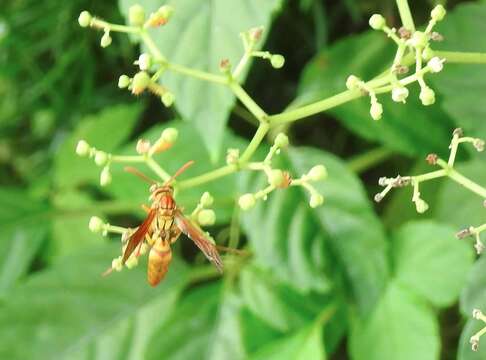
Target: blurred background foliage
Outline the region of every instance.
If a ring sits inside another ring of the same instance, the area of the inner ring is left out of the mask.
[[[293,146],[280,157],[281,165],[299,175],[318,162],[327,166],[330,176],[318,189],[326,196],[325,206],[315,209],[308,208],[306,195],[295,189],[278,192],[249,212],[242,215],[235,204],[238,194],[257,188],[263,179],[239,174],[182,193],[177,202],[191,209],[203,191],[210,191],[216,199],[217,224],[210,230],[219,243],[246,245],[252,257],[225,255],[226,274],[219,278],[186,238],[178,241],[168,278],[155,290],[146,285],[144,266],[101,279],[100,274],[119,253],[119,239],[105,239],[87,230],[89,216],[98,215],[114,224],[135,227],[143,215],[139,207],[148,194],[146,185],[115,168],[113,185],[102,189],[98,184],[99,168],[74,154],[75,144],[81,137],[101,150],[131,153],[138,138],[156,138],[167,125],[179,128],[180,139],[173,149],[157,158],[171,173],[190,158],[198,163],[183,176],[197,175],[223,162],[227,147],[244,148],[256,128],[252,118],[227,90],[175,75],[165,79],[176,94],[176,107],[166,110],[154,96],[132,97],[115,86],[120,73],[133,74],[139,46],[123,35],[114,34],[113,44],[103,51],[99,45],[100,33],[79,28],[76,18],[82,9],[119,24],[132,1],[108,2],[80,0],[65,1],[3,0],[0,6],[0,354],[1,359],[404,359],[485,359],[486,351],[473,353],[467,341],[479,324],[466,321],[474,307],[486,309],[484,259],[475,262],[471,244],[454,239],[454,232],[466,226],[484,223],[484,212],[478,199],[453,183],[439,181],[423,186],[422,195],[432,205],[428,214],[417,216],[407,190],[398,190],[378,205],[371,202],[379,176],[425,172],[424,156],[431,151],[445,156],[453,128],[462,127],[470,136],[486,138],[485,114],[486,68],[478,65],[447,65],[442,73],[431,77],[438,100],[432,108],[419,105],[417,88],[404,106],[383,99],[385,114],[380,122],[371,121],[366,98],[295,123],[286,128]],[[237,32],[258,24],[267,24],[266,49],[286,55],[285,68],[275,71],[265,62],[255,62],[246,76],[245,88],[270,114],[342,91],[348,74],[369,78],[384,69],[392,58],[391,43],[382,35],[368,31],[367,20],[375,11],[384,14],[391,25],[400,26],[394,1],[360,0],[327,1],[315,0],[185,0],[175,2],[174,22],[157,32],[156,39],[168,58],[215,72],[221,57],[237,57],[241,49]],[[446,39],[436,47],[449,50],[486,51],[486,1],[447,1],[448,17],[437,29]],[[461,150],[460,170],[484,184],[484,156]],[[435,1],[412,1],[411,5],[417,24],[424,24]],[[159,7],[164,0],[144,0],[148,9]],[[207,28],[225,29],[213,34]]]

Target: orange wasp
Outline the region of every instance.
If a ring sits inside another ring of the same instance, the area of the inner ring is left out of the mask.
[[[171,245],[176,242],[182,232],[189,237],[204,254],[216,267],[219,271],[223,272],[223,264],[216,247],[207,237],[200,228],[187,218],[177,206],[173,196],[173,188],[170,183],[194,162],[190,161],[183,166],[168,180],[161,186],[133,168],[124,169],[152,183],[150,199],[152,203],[150,207],[144,206],[148,216],[129,238],[122,259],[122,265],[124,265],[133,252],[137,250],[136,256],[140,256],[140,251],[144,241],[149,245],[148,266],[147,276],[149,284],[154,287],[164,278],[168,270],[172,257]],[[112,271],[111,267],[103,275],[108,275]]]

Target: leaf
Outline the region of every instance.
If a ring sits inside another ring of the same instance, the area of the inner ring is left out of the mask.
[[[464,128],[467,134],[476,137],[486,137],[486,128],[484,120],[486,116],[486,111],[483,105],[486,92],[486,69],[483,64],[454,64],[445,64],[444,70],[431,80],[439,91],[443,99],[441,105],[447,114],[453,118],[456,125]],[[446,17],[443,22],[438,24],[437,29],[444,37],[444,41],[432,47],[438,50],[474,52],[486,52],[486,44],[478,39],[478,34],[483,34],[486,30],[486,25],[483,20],[486,15],[486,3],[483,1],[478,3],[459,4]]]
[[[313,324],[303,328],[295,333],[268,344],[260,351],[250,357],[251,360],[286,360],[324,360],[326,357],[323,341],[322,327]]]
[[[369,318],[365,321],[356,320],[350,336],[349,349],[353,360],[369,359],[378,360],[387,360],[391,359],[398,360],[434,360],[439,358],[439,348],[440,342],[438,324],[433,312],[418,298],[408,291],[402,289],[399,285],[392,282],[388,286],[387,290]]]
[[[329,178],[315,186],[324,195],[325,201],[322,207],[312,210],[308,204],[308,194],[301,189],[291,188],[270,194],[266,202],[260,202],[256,208],[249,211],[244,217],[243,225],[255,254],[255,260],[263,269],[271,269],[273,274],[301,291],[326,291],[332,283],[332,278],[344,273],[346,281],[342,286],[364,312],[369,311],[378,299],[388,277],[385,235],[381,226],[371,207],[358,179],[335,157],[319,150],[307,148],[290,148],[283,167],[289,169],[292,176],[297,177],[305,173],[315,164],[325,164],[329,173]],[[255,183],[247,190],[253,191],[262,188],[264,180]]]
[[[484,335],[481,339],[478,351],[473,351],[471,347],[470,341],[470,337],[472,336],[484,327],[485,325],[484,323],[474,319],[472,319],[471,314],[467,314],[470,318],[464,326],[460,338],[459,343],[459,347],[457,355],[457,360],[483,360],[486,356],[486,348],[484,345]]]
[[[108,341],[109,336],[121,322],[131,321],[137,329],[135,324],[141,311],[161,298],[170,298],[188,282],[189,274],[187,268],[177,261],[173,261],[167,277],[161,285],[154,289],[145,282],[145,266],[139,266],[133,270],[114,274],[107,278],[103,278],[99,275],[108,266],[113,255],[119,253],[119,246],[104,246],[96,248],[91,248],[89,252],[66,258],[48,270],[31,277],[27,283],[10,292],[8,297],[3,300],[0,316],[0,358],[17,359],[40,358],[44,359],[57,358],[70,358],[70,354],[78,354],[93,341],[98,341],[100,337]],[[154,322],[159,313],[167,310],[160,308],[150,316]],[[121,337],[115,346],[122,347],[125,340]]]
[[[5,187],[0,189],[0,246],[2,250],[0,253],[0,297],[6,295],[8,290],[23,276],[27,273],[33,259],[47,235],[49,227],[48,217],[50,213],[51,209],[46,203],[30,197],[25,190],[18,188],[9,188]]]
[[[90,159],[79,157],[75,152],[77,142],[82,139],[98,149],[109,152],[114,150],[126,140],[134,128],[141,112],[142,108],[140,104],[135,103],[130,105],[119,105],[110,107],[95,115],[89,116],[81,122],[71,135],[64,141],[57,153],[55,159],[54,172],[55,170],[54,180],[57,186],[71,188],[83,183],[88,182],[98,183],[99,171]]]
[[[380,121],[373,121],[369,115],[370,101],[368,97],[362,98],[332,109],[329,112],[349,129],[365,139],[380,143],[392,149],[407,155],[423,155],[432,151],[441,154],[445,153],[450,139],[449,131],[451,122],[439,106],[427,107],[422,106],[418,99],[419,90],[417,86],[413,86],[406,104],[394,103],[390,98],[390,94],[379,95],[379,100],[383,105],[384,110],[383,117]],[[373,32],[366,32],[359,35],[347,37],[318,54],[306,66],[300,81],[298,95],[292,106],[293,107],[319,100],[346,90],[345,83],[348,76],[353,74],[367,81],[382,72],[391,63],[393,47],[393,43],[381,33]]]
[[[213,73],[219,73],[219,64],[222,59],[228,59],[235,67],[243,53],[243,47],[238,34],[256,26],[264,26],[268,34],[272,14],[280,8],[282,0],[245,0],[241,1],[213,0],[207,1],[191,0],[166,1],[162,0],[119,0],[122,13],[126,15],[130,6],[139,2],[145,9],[147,14],[158,9],[164,3],[174,4],[175,12],[170,21],[165,27],[151,32],[158,47],[169,61]],[[184,119],[193,123],[200,133],[213,161],[218,159],[224,138],[224,129],[231,109],[234,103],[234,96],[229,89],[223,86],[184,76],[180,74],[167,72],[163,75],[162,82],[175,94],[177,107]],[[228,16],[228,14],[237,14],[237,16]]]
[[[424,297],[435,305],[441,307],[450,306],[455,302],[464,283],[473,261],[472,250],[469,246],[457,239],[454,235],[454,230],[442,224],[429,221],[418,221],[409,223],[400,228],[394,237],[393,250],[395,269],[396,282]]]

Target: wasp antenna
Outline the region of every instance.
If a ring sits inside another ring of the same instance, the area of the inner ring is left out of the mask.
[[[169,185],[175,178],[185,171],[188,167],[192,166],[195,162],[192,160],[190,160],[178,169],[174,175],[166,181],[165,185]]]
[[[125,171],[137,176],[143,180],[151,184],[157,184],[157,182],[141,172],[137,169],[133,167],[125,167],[124,169]]]

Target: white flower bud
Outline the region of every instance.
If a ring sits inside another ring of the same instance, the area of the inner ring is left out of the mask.
[[[347,89],[352,90],[357,89],[358,87],[359,82],[361,81],[358,77],[354,75],[349,75],[346,81],[346,85]]]
[[[122,257],[120,256],[112,260],[112,264],[111,266],[115,271],[119,272],[121,271],[123,267],[122,262]]]
[[[130,84],[131,79],[126,75],[121,75],[119,78],[118,83],[118,87],[121,88],[127,88]]]
[[[136,253],[132,253],[132,254],[127,260],[125,263],[125,266],[129,269],[131,269],[138,265],[138,257],[134,254]]]
[[[144,24],[145,20],[145,12],[144,8],[140,5],[139,4],[135,4],[135,5],[130,6],[128,14],[129,22],[130,25],[137,26],[141,26]]]
[[[284,66],[285,60],[284,56],[283,56],[279,54],[275,54],[271,56],[270,61],[273,68],[278,69],[282,68]]]
[[[107,166],[105,166],[102,170],[100,176],[100,185],[102,186],[106,186],[110,184],[112,180],[112,178],[109,167]]]
[[[161,138],[163,141],[163,142],[171,144],[175,143],[178,137],[178,130],[174,128],[165,128],[161,134]]]
[[[383,29],[386,24],[386,22],[383,16],[379,14],[374,14],[370,17],[369,22],[370,27],[374,29],[375,30],[379,30]]]
[[[140,94],[141,93],[147,88],[151,81],[150,77],[146,72],[142,71],[136,74],[133,78],[132,83],[132,93],[136,95]]]
[[[98,217],[94,216],[92,216],[89,221],[88,227],[91,232],[96,233],[103,231],[104,225],[103,221]]]
[[[440,21],[445,17],[446,13],[446,12],[445,8],[441,5],[440,4],[434,7],[434,8],[431,12],[431,18],[436,21]]]
[[[281,148],[285,148],[288,146],[289,142],[288,136],[283,133],[279,133],[276,137],[274,141],[274,143],[277,147]]]
[[[175,97],[173,93],[169,91],[167,91],[161,96],[161,100],[165,107],[169,107],[174,103]]]
[[[78,22],[81,27],[88,27],[91,23],[92,19],[92,15],[87,11],[82,11],[79,16],[78,18]]]
[[[210,195],[210,193],[206,191],[206,193],[205,191],[201,197],[200,202],[203,207],[208,207],[212,206],[213,202],[214,202],[214,198]]]
[[[478,152],[482,152],[484,149],[485,145],[485,141],[481,139],[477,138],[473,140],[473,145]]]
[[[428,42],[428,35],[423,32],[419,31],[415,31],[413,34],[411,39],[410,40],[410,44],[415,47],[421,48],[425,48],[427,46]]]
[[[428,67],[430,68],[431,72],[436,73],[440,72],[443,68],[443,65],[444,59],[441,59],[437,57],[434,57],[428,61]]]
[[[323,204],[324,200],[323,196],[319,194],[312,194],[310,199],[309,204],[311,208],[315,208]]]
[[[416,211],[421,214],[426,212],[428,210],[429,206],[423,199],[419,198],[415,200]]]
[[[105,48],[112,44],[112,39],[109,33],[109,31],[105,31],[105,32],[101,39],[100,43],[101,47]]]
[[[400,86],[392,89],[392,99],[394,100],[392,101],[405,103],[407,98],[409,94],[409,92],[407,88],[402,86]]]
[[[428,106],[434,104],[435,102],[435,94],[433,90],[431,88],[427,87],[423,87],[421,90],[419,97],[421,101],[424,106]]]
[[[145,53],[143,53],[139,56],[138,61],[138,65],[141,71],[149,70],[152,64],[152,58],[149,54]]]
[[[197,219],[199,224],[203,226],[209,226],[214,225],[216,217],[216,216],[214,211],[210,209],[202,209],[197,215]]]
[[[272,169],[269,174],[268,173],[267,179],[270,185],[277,187],[281,186],[285,179],[284,175],[282,171],[278,169]]]
[[[88,143],[84,140],[79,140],[76,147],[76,154],[80,156],[86,156],[88,155],[90,151],[90,147]]]
[[[382,116],[383,112],[383,108],[381,104],[377,102],[373,102],[371,105],[370,110],[370,114],[374,121],[375,120],[380,120]]]
[[[97,151],[96,150],[94,162],[95,160],[96,165],[101,166],[105,166],[108,161],[108,154],[102,151]]]
[[[248,210],[255,206],[256,202],[255,196],[253,194],[249,193],[242,195],[239,199],[238,203],[241,209],[246,210]]]
[[[317,165],[313,167],[310,170],[307,175],[310,180],[313,181],[317,181],[324,180],[327,176],[327,171],[324,165]]]

